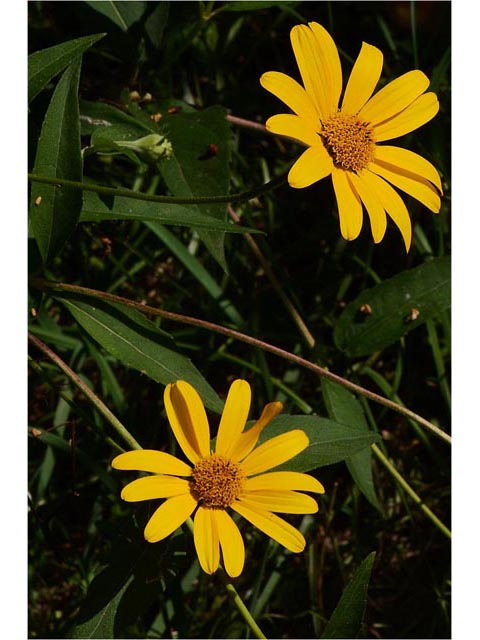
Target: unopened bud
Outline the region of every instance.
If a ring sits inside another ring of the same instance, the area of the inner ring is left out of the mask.
[[[171,143],[165,136],[158,134],[150,134],[134,141],[116,141],[115,144],[120,147],[131,149],[140,155],[154,161],[168,159],[172,156],[173,150]]]

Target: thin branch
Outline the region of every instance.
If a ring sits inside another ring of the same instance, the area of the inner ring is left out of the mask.
[[[415,503],[444,535],[451,540],[451,531],[446,526],[424,503],[418,495],[406,481],[389,460],[381,451],[375,443],[371,447],[373,452],[380,461],[387,469],[398,484],[412,499]]]
[[[41,351],[54,363],[58,366],[77,387],[92,403],[105,418],[115,429],[125,442],[133,449],[141,449],[141,446],[129,432],[126,428],[110,410],[75,372],[54,352],[45,344],[29,332],[28,337],[29,341]]]
[[[235,125],[243,127],[260,131],[263,133],[269,133],[264,124],[242,118],[232,115],[228,114],[226,117],[227,121]]]
[[[64,179],[62,178],[29,173],[27,178],[32,182],[54,185],[59,188],[63,186],[80,190],[93,192],[109,196],[116,196],[162,204],[200,204],[244,202],[258,197],[283,185],[286,181],[286,175],[279,176],[268,182],[256,188],[246,192],[235,194],[215,196],[197,197],[192,198],[156,195],[139,192],[124,188],[115,188]]]
[[[86,287],[49,281],[42,279],[34,279],[31,283],[42,289],[47,288],[71,292],[107,300],[111,302],[124,304],[147,314],[156,315],[180,323],[195,326],[227,336],[271,353],[305,368],[321,376],[338,383],[356,394],[361,395],[415,421],[451,445],[451,437],[434,424],[409,409],[346,379],[314,363],[273,345],[233,329],[227,328],[208,321],[156,308],[118,296]]]

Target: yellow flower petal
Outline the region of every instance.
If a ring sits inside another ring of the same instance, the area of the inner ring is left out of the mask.
[[[126,501],[131,502],[154,499],[167,498],[187,493],[190,491],[190,484],[188,480],[169,476],[154,475],[137,479],[125,486],[121,493],[121,498]]]
[[[376,142],[381,142],[397,138],[417,129],[427,123],[438,113],[439,107],[439,103],[435,93],[429,92],[421,96],[405,109],[397,115],[375,127],[375,138]]]
[[[297,25],[291,31],[291,41],[294,53],[306,92],[312,100],[322,120],[326,120],[330,115],[336,111],[340,94],[336,95],[338,80],[336,76],[338,68],[335,72],[336,64],[332,52],[332,47],[327,41],[330,37],[325,30],[325,35],[316,30],[315,34],[311,28],[304,25]],[[338,53],[332,40],[337,57]],[[340,85],[341,83],[341,71],[340,73]]]
[[[261,445],[248,455],[240,465],[246,476],[255,475],[275,467],[292,458],[309,446],[309,440],[306,434],[300,430],[293,430],[270,439]]]
[[[415,175],[402,170],[386,163],[374,161],[368,167],[369,170],[383,178],[395,186],[404,191],[421,202],[434,213],[438,213],[440,209],[440,198],[437,189],[429,181]]]
[[[334,167],[332,173],[332,181],[337,202],[339,216],[341,235],[347,240],[353,240],[358,237],[362,227],[363,215],[362,204],[359,197],[352,187],[348,179],[347,172]]]
[[[398,114],[420,96],[427,88],[429,84],[429,80],[425,74],[417,69],[404,74],[392,81],[374,95],[360,111],[359,116],[362,120],[368,122],[374,126]]]
[[[323,494],[325,490],[322,484],[316,479],[308,474],[288,471],[277,471],[268,473],[245,479],[244,488],[245,492],[264,490],[278,490],[282,489],[289,490],[293,490],[308,491]]]
[[[368,179],[368,171],[364,177],[364,171],[358,174],[350,173],[348,177],[353,187],[365,206],[370,220],[372,235],[375,243],[379,243],[383,239],[386,229],[387,222],[384,208],[374,192],[369,186]]]
[[[194,542],[200,564],[203,570],[208,574],[214,573],[218,568],[220,559],[219,538],[214,510],[205,508],[200,506],[195,515],[194,522]]]
[[[342,103],[341,111],[345,113],[354,115],[364,106],[371,96],[377,84],[381,74],[383,63],[383,53],[377,48],[364,42],[353,68],[348,81]]]
[[[254,510],[260,509],[260,510],[284,513],[299,514],[316,513],[318,510],[318,505],[315,499],[308,495],[294,491],[278,490],[262,491],[243,493],[239,499],[240,503]]]
[[[212,510],[213,516],[216,522],[220,545],[221,547],[224,567],[228,575],[233,578],[238,577],[241,573],[243,569],[245,558],[245,549],[242,536],[236,524],[226,511],[220,509]]]
[[[269,118],[266,123],[267,130],[273,133],[292,138],[310,146],[316,145],[320,143],[320,138],[310,123],[306,120],[298,116],[290,114],[279,114]]]
[[[287,75],[280,72],[272,71],[263,74],[260,79],[260,83],[262,87],[273,94],[283,102],[295,113],[300,116],[305,120],[316,130],[320,130],[320,119],[313,102],[301,85],[292,78]]]
[[[167,453],[154,450],[136,450],[123,453],[115,457],[111,464],[113,468],[119,470],[131,470],[142,471],[160,474],[166,474],[184,476],[190,476],[192,470],[186,463]]]
[[[407,253],[408,253],[411,243],[412,229],[410,216],[404,202],[397,192],[384,180],[380,176],[369,172],[370,187],[375,190],[377,196],[381,202],[387,213],[398,227],[403,237]]]
[[[231,458],[236,461],[239,461],[246,457],[254,448],[258,440],[260,434],[270,421],[282,411],[283,407],[282,403],[278,402],[274,402],[266,405],[264,408],[260,417],[254,425],[247,431],[241,434],[234,447],[231,451]]]
[[[239,437],[245,426],[250,408],[251,398],[251,392],[250,385],[244,380],[238,380],[234,381],[230,387],[223,411],[218,431],[216,443],[216,453],[222,455],[228,456],[235,445]]]
[[[343,83],[341,63],[337,47],[334,41],[325,28],[318,23],[310,21],[309,26],[315,36],[320,54],[320,59],[322,64],[321,68],[325,75],[327,86],[327,107],[332,114],[337,110]]]
[[[305,547],[306,543],[302,534],[291,525],[281,518],[272,513],[251,508],[237,501],[232,504],[231,508],[241,515],[257,528],[292,552],[301,552]]]
[[[395,146],[377,145],[375,151],[375,159],[385,162],[409,173],[414,173],[423,178],[427,179],[435,185],[441,194],[443,194],[441,179],[437,170],[430,162],[421,156],[409,150]]]
[[[187,493],[182,495],[175,496],[166,500],[154,513],[147,524],[144,533],[145,539],[149,542],[157,542],[165,538],[173,532],[187,520],[196,507],[197,503],[191,494]]]
[[[203,403],[198,393],[191,385],[184,381],[179,381],[166,387],[164,395],[164,402],[169,421],[178,443],[189,460],[194,464],[201,458],[210,455],[210,432],[207,418]]]
[[[332,159],[321,143],[304,151],[292,167],[288,175],[288,181],[291,187],[296,188],[304,188],[326,177],[332,172],[333,166]]]

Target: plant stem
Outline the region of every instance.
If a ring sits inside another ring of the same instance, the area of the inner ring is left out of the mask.
[[[53,185],[59,187],[63,186],[98,193],[103,195],[118,196],[139,200],[167,204],[200,204],[244,202],[255,198],[283,185],[286,181],[286,176],[285,174],[275,178],[267,183],[249,191],[237,194],[189,198],[183,197],[153,195],[139,192],[124,188],[115,188],[69,180],[57,177],[28,173],[28,179],[33,182]]]
[[[219,566],[219,574],[229,595],[232,599],[235,605],[256,637],[260,639],[266,639],[266,637],[261,630],[233,585],[228,579],[225,574],[223,567]],[[185,521],[193,536],[194,530],[194,526],[191,516]]]
[[[260,131],[263,133],[269,133],[264,124],[259,123],[232,115],[228,114],[226,117],[227,121],[233,124],[246,128],[248,128]]]
[[[433,523],[447,538],[451,539],[451,532],[428,507],[424,504],[422,500],[396,469],[386,456],[385,456],[375,443],[371,447],[373,452],[380,461],[386,468],[395,480],[412,499],[416,504],[427,516]]]
[[[66,363],[45,344],[35,336],[30,333],[28,335],[29,340],[65,373],[70,380],[77,386],[114,428],[127,444],[133,449],[142,449],[141,445],[137,442],[124,426],[100,399],[96,395]],[[233,585],[229,581],[224,574],[222,568],[220,568],[220,575],[227,591],[239,611],[256,637],[262,639],[266,638],[247,608],[240,596]],[[187,524],[193,535],[193,521],[188,517]]]
[[[110,410],[75,372],[56,354],[45,344],[34,335],[29,332],[28,337],[31,343],[37,347],[41,351],[64,372],[67,376],[84,394],[104,417],[114,428],[123,440],[133,449],[142,449],[141,445],[136,441],[126,428]]]
[[[228,581],[222,569],[220,569],[219,574],[229,595],[232,599],[235,605],[250,628],[255,637],[261,639],[266,639],[266,637],[263,633],[246,606],[232,583]]]
[[[340,384],[355,393],[364,396],[405,416],[414,420],[451,445],[451,437],[434,424],[407,408],[346,379],[314,363],[273,345],[235,330],[224,327],[211,322],[149,306],[118,296],[93,289],[80,286],[49,281],[37,278],[32,280],[32,284],[42,289],[49,288],[81,294],[107,300],[111,302],[120,303],[138,310],[145,314],[156,315],[177,322],[206,329],[229,337],[251,345],[285,359]]]
[[[258,245],[250,233],[245,233],[244,237],[264,270],[274,289],[286,308],[296,325],[309,348],[313,348],[315,344],[315,340],[295,306],[283,290],[269,263],[263,254]],[[229,215],[237,224],[241,224],[241,219],[236,213],[230,205],[228,211]]]

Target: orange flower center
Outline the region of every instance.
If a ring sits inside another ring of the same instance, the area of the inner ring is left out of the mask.
[[[243,484],[244,475],[239,465],[231,460],[217,454],[211,454],[210,456],[199,461],[195,466],[192,472],[193,480],[191,483],[191,491],[196,500],[201,503],[206,507],[213,508],[225,508],[231,504],[240,495]]]
[[[373,130],[368,123],[360,121],[357,116],[344,114],[337,112],[324,123],[320,134],[328,151],[337,167],[349,171],[359,171],[364,168],[373,160],[375,144]]]

